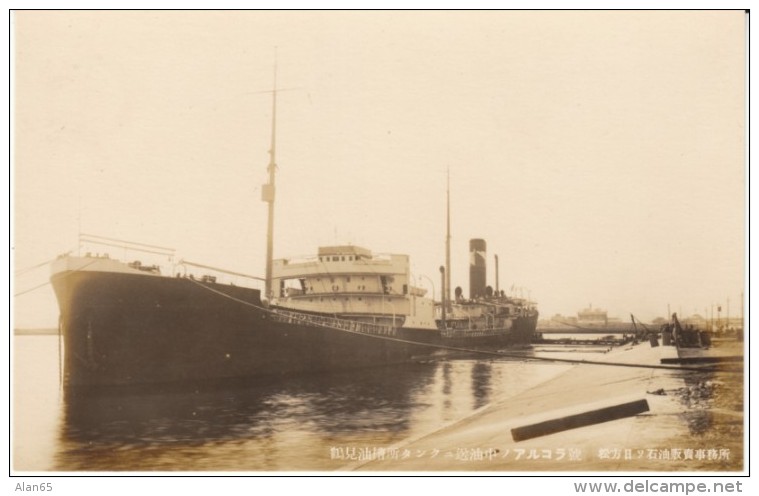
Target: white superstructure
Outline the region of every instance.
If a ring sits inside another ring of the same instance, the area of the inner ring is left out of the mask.
[[[388,324],[407,328],[436,329],[434,301],[425,296],[427,290],[412,286],[408,256],[394,254],[384,255],[374,254],[368,249],[350,245],[319,247],[317,256],[307,259],[280,259],[273,262],[273,278],[274,304],[296,310],[334,314],[354,320]]]

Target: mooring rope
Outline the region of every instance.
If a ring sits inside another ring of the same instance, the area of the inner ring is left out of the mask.
[[[19,269],[15,270],[14,275],[18,276],[37,268],[42,267],[49,264],[55,260],[55,258],[34,265]]]
[[[529,356],[528,355],[457,347],[442,344],[421,342],[383,335],[367,333],[328,325],[324,323],[311,322],[312,324],[342,332],[400,343],[458,352],[485,355],[493,357],[525,359],[529,360],[575,364],[610,366],[655,369],[677,371],[688,371],[703,372],[718,371],[738,373],[742,373],[742,370],[723,370],[716,366],[704,367],[694,367],[651,364],[642,364],[619,362],[611,362],[588,360],[569,359]],[[207,290],[240,303],[279,317],[276,311],[232,296],[203,284],[195,279],[189,278],[191,282]]]
[[[49,279],[48,281],[23,291],[14,294],[14,297],[20,296],[28,293],[52,283]],[[94,260],[76,269],[69,272],[66,276],[80,271],[93,264],[97,262],[97,260]]]
[[[47,281],[43,283],[26,290],[19,292],[14,294],[14,297],[17,297],[26,294],[35,290],[43,287],[51,283],[49,282],[51,281]]]

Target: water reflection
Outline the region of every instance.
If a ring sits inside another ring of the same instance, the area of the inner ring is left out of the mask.
[[[477,362],[472,368],[471,375],[472,385],[472,389],[474,400],[474,408],[479,409],[488,403],[491,385],[491,364],[487,362]]]
[[[54,458],[54,471],[228,471],[336,470],[341,467],[340,462],[330,459],[330,448],[353,446],[386,447],[412,437],[428,433],[470,414],[477,409],[511,395],[539,380],[542,374],[558,371],[555,365],[526,365],[524,361],[497,360],[485,361],[465,357],[449,360],[303,377],[266,379],[235,386],[204,385],[191,388],[161,387],[96,391],[67,391]]]
[[[323,447],[324,441],[347,442],[362,438],[371,438],[386,442],[405,436],[413,419],[412,411],[424,407],[424,394],[431,386],[438,364],[428,363],[365,370],[349,373],[327,374],[273,381],[261,381],[233,388],[201,387],[192,390],[162,387],[137,390],[79,391],[70,392],[66,395],[64,420],[60,433],[60,450],[56,458],[59,470],[135,470],[134,466],[125,466],[119,459],[132,463],[130,456],[113,456],[114,453],[171,451],[185,459],[196,448],[223,450],[224,445],[246,444],[261,456],[283,443],[299,447],[296,452]],[[305,461],[286,456],[293,466],[284,468],[300,468]],[[242,467],[255,469],[243,460]],[[318,448],[316,455],[323,456],[325,451]],[[241,468],[235,464],[229,467],[216,467],[230,469]],[[138,469],[165,467],[146,467],[138,463]]]
[[[346,462],[330,458],[332,447],[387,447],[431,432],[471,414],[478,407],[509,398],[565,370],[568,366],[502,358],[482,360],[481,356],[465,355],[441,358],[433,362],[294,378],[271,378],[243,384],[186,388],[113,389],[99,392],[66,391],[65,397],[59,394],[58,349],[56,336],[28,336],[14,338],[14,469],[28,471],[246,471],[337,470]]]

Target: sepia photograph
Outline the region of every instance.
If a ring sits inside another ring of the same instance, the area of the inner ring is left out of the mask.
[[[748,472],[748,127],[748,16],[742,10],[19,10],[10,12],[11,335],[10,340],[10,475],[156,475],[508,475],[639,474],[740,476]]]

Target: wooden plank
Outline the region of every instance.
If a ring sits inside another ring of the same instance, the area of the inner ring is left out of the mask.
[[[726,363],[743,362],[743,356],[703,356],[701,357],[668,358],[659,359],[661,364],[711,364]]]
[[[644,399],[563,417],[516,428],[511,430],[514,441],[520,441],[564,431],[628,417],[649,411],[647,400]]]

